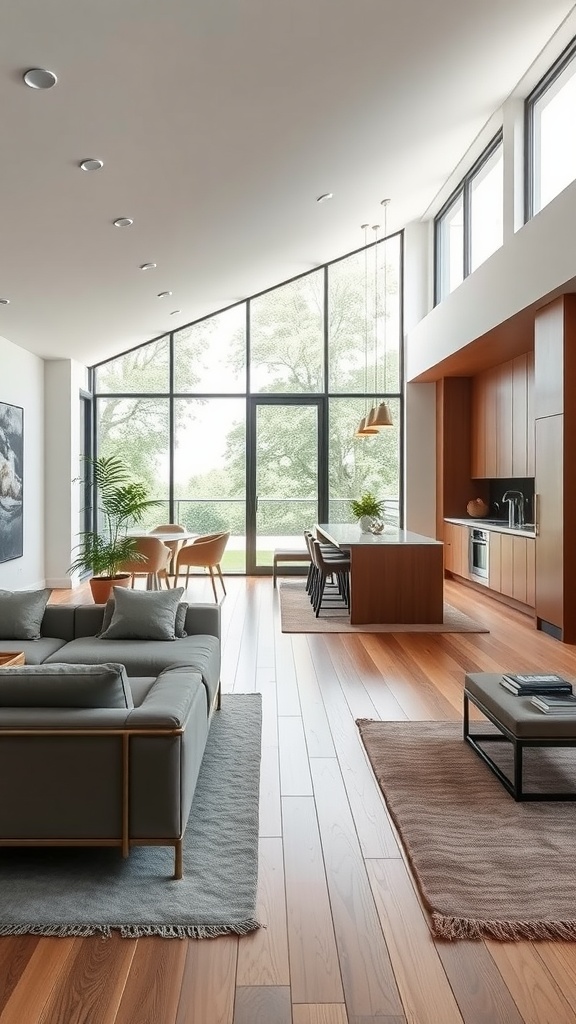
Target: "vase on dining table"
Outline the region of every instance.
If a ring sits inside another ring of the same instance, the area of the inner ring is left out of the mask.
[[[358,520],[361,532],[364,533],[371,533],[372,529],[373,517],[368,515],[363,515]]]

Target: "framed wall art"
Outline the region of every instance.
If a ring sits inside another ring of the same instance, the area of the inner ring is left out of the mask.
[[[23,556],[23,408],[0,401],[0,563]]]

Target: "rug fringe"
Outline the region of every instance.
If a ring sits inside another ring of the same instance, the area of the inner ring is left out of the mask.
[[[574,941],[576,937],[576,920],[558,921],[521,921],[487,920],[447,916],[435,911],[431,913],[432,934],[437,938],[449,940],[490,938],[502,941],[537,940],[563,940]]]
[[[172,925],[145,925],[141,926],[131,925],[116,925],[112,926],[94,925],[63,925],[55,926],[29,925],[0,926],[0,936],[12,936],[28,934],[49,937],[86,937],[97,935],[108,939],[117,931],[122,938],[137,938],[151,936],[182,939],[189,938],[215,938],[228,934],[246,935],[263,926],[256,919],[249,919],[232,925],[190,925],[186,926]]]

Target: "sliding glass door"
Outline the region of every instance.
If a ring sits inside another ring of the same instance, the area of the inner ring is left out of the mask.
[[[322,472],[319,455],[323,428],[324,399],[260,397],[249,400],[248,417],[248,433],[247,572],[269,571],[275,548],[298,549],[303,547],[303,529],[312,527],[319,519]]]

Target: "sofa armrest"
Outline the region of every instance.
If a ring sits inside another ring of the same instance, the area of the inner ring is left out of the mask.
[[[189,605],[186,617],[184,627],[188,635],[197,635],[201,634],[214,636],[219,639],[221,635],[221,612],[220,605],[215,603],[197,603]]]
[[[161,673],[141,704],[130,711],[127,722],[129,729],[183,729],[200,692],[204,701],[205,690],[201,674],[191,667],[179,666],[167,669]]]

